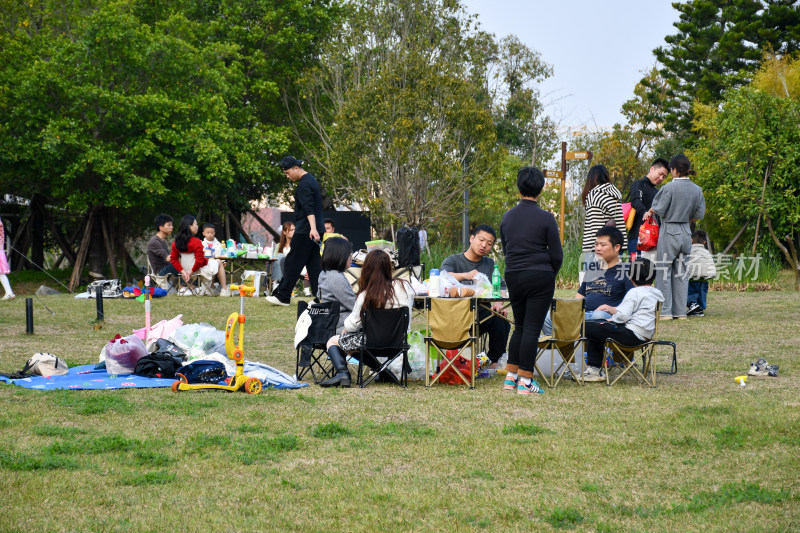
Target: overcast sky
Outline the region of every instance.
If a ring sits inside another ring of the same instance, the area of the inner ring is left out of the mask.
[[[671,7],[671,0],[463,0],[469,12],[478,14],[482,29],[495,34],[498,39],[509,34],[515,34],[531,48],[540,52],[544,60],[553,66],[555,74],[542,85],[542,92],[548,95],[545,101],[560,100],[553,105],[550,114],[561,119],[562,125],[573,129],[586,124],[590,129],[611,127],[614,123],[625,121],[620,112],[621,105],[632,97],[635,85],[642,77],[642,72],[656,64],[652,49],[664,44],[664,37],[677,31],[672,25],[678,18],[678,12]]]

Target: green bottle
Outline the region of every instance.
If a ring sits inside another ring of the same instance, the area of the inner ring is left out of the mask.
[[[492,298],[501,298],[501,277],[498,266],[495,264],[492,276]]]

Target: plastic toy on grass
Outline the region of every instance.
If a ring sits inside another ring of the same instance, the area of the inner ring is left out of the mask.
[[[174,392],[193,390],[221,390],[231,392],[242,390],[249,394],[259,394],[262,389],[262,382],[257,378],[250,378],[244,375],[244,327],[245,323],[244,304],[244,299],[253,295],[255,288],[241,285],[231,285],[229,289],[240,291],[240,312],[231,314],[228,318],[225,331],[225,345],[227,356],[236,363],[236,370],[234,376],[226,380],[226,384],[189,384],[185,377],[180,374],[176,374],[180,379],[172,384],[172,388]],[[238,345],[235,339],[235,327],[238,322]]]
[[[740,384],[741,388],[746,386],[747,376],[745,375],[741,375],[743,376],[738,376],[734,378],[735,381]]]

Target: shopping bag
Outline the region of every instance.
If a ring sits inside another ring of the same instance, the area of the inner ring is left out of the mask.
[[[628,202],[622,204],[622,208],[623,218],[625,221],[625,226],[628,231],[632,228],[634,220],[636,213],[636,209],[632,207],[632,203]]]
[[[639,232],[639,236],[637,248],[642,251],[648,251],[656,248],[659,236],[659,226],[654,222],[652,217],[641,225]]]

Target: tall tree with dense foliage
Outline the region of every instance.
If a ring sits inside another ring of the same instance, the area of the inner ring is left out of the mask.
[[[225,210],[278,189],[285,183],[275,163],[291,145],[290,131],[281,112],[280,91],[290,91],[301,70],[315,61],[317,41],[327,36],[333,11],[328,0],[255,1],[251,2],[174,0],[161,3],[132,0],[128,2],[71,2],[64,0],[25,3],[0,1],[0,143],[0,182],[3,190],[27,197],[36,192],[52,203],[77,212],[99,206],[128,214],[154,211],[168,205],[173,210]]]
[[[306,150],[323,170],[320,178],[339,203],[357,203],[370,210],[374,220],[424,226],[437,219],[458,215],[462,210],[460,199],[464,190],[493,171],[497,163],[495,130],[488,109],[481,103],[486,66],[486,35],[476,30],[474,22],[457,1],[425,0],[371,1],[361,0],[348,3],[349,14],[340,34],[326,43],[321,63],[302,79],[303,92],[286,102],[296,121],[297,132]]]
[[[768,64],[752,85],[729,92],[719,109],[710,106],[698,108],[698,119],[695,124],[695,131],[701,136],[690,155],[698,171],[697,183],[703,187],[708,207],[707,217],[716,221],[718,231],[727,231],[728,236],[743,224],[754,225],[754,238],[764,226],[772,241],[795,272],[795,288],[800,291],[800,262],[797,257],[800,246],[800,157],[800,101],[786,86],[786,92],[774,94],[760,88],[785,87],[779,80],[772,79],[768,72],[776,72],[775,65]],[[796,62],[787,79],[799,79],[800,62]]]
[[[725,90],[747,83],[758,67],[766,48],[783,55],[797,50],[800,46],[800,4],[793,0],[690,0],[683,3],[673,3],[673,7],[680,13],[679,21],[673,23],[678,33],[665,37],[666,45],[653,51],[661,66],[660,73],[669,83],[669,100],[661,118],[667,130],[686,136],[690,133],[694,102],[707,105],[720,101]],[[649,85],[649,81],[644,79],[642,84]]]

